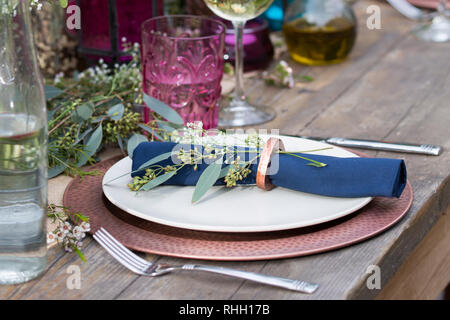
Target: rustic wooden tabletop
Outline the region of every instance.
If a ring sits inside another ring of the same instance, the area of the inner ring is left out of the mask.
[[[297,135],[338,136],[436,144],[444,146],[444,152],[439,157],[378,152],[368,152],[371,156],[405,158],[415,198],[409,213],[397,225],[376,237],[356,245],[326,253],[303,257],[268,261],[246,262],[200,262],[316,282],[321,286],[315,294],[307,295],[216,275],[197,273],[193,274],[177,273],[157,278],[138,277],[114,261],[90,236],[85,240],[84,250],[88,262],[84,263],[75,255],[65,254],[58,246],[49,250],[49,269],[41,278],[20,285],[0,287],[0,299],[311,299],[436,298],[450,280],[450,89],[450,44],[432,44],[415,39],[410,32],[415,23],[406,19],[384,2],[358,1],[354,6],[359,22],[357,43],[349,59],[341,64],[323,67],[309,67],[297,65],[286,57],[297,73],[311,75],[316,80],[299,88],[281,89],[266,86],[259,80],[247,80],[247,88],[253,100],[273,106],[278,114],[275,120],[263,127],[280,129],[281,133]],[[381,7],[381,30],[370,30],[366,27],[367,7],[373,3]],[[54,202],[61,202],[63,187],[70,181],[70,177],[59,177],[49,182],[49,197]],[[381,289],[369,289],[366,284],[369,265],[378,265],[381,273]],[[81,289],[71,289],[67,285],[71,265],[79,266],[81,273]],[[163,263],[180,263],[186,260],[147,254],[146,259]]]

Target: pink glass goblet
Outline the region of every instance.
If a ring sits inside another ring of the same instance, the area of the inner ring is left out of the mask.
[[[226,26],[216,19],[197,16],[181,16],[176,15],[158,17],[147,20],[142,24],[142,49],[143,87],[146,94],[165,103],[178,112],[185,122],[202,121],[204,129],[216,128],[218,124],[219,108],[221,93],[221,82],[223,74],[224,54],[224,41]]]

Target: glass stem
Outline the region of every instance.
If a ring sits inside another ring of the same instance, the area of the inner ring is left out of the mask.
[[[448,0],[439,0],[439,3],[437,7],[437,12],[438,10],[439,15],[444,16],[446,15],[447,4]]]
[[[239,101],[245,100],[245,94],[243,88],[243,63],[244,65],[243,56],[244,53],[243,48],[243,34],[244,26],[246,22],[244,21],[232,21],[235,32],[235,70],[236,84],[234,92],[234,100],[241,100]]]

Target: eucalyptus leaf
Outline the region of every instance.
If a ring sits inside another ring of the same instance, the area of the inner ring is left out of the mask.
[[[79,81],[79,71],[75,70],[73,73],[73,80],[75,81]]]
[[[109,108],[118,104],[121,104],[122,102],[123,101],[118,98],[114,97],[113,99],[105,101],[97,106],[100,108]]]
[[[55,109],[51,110],[47,110],[47,119],[48,123],[52,118],[53,120],[54,114],[55,116],[56,111]]]
[[[84,139],[93,129],[94,128],[89,128],[87,129],[80,135],[79,136],[76,140],[72,145],[73,146],[74,146]]]
[[[166,152],[168,153],[161,154],[149,160],[143,164],[136,170],[131,173],[133,173],[139,171],[148,167],[152,165],[167,159],[172,156],[172,152]]]
[[[221,169],[218,179],[224,178],[227,174],[229,171],[229,169],[234,165],[229,165],[225,166],[225,167]]]
[[[171,178],[171,177],[177,173],[177,171],[171,171],[159,176],[158,176],[154,179],[148,182],[148,183],[143,186],[142,186],[140,190],[147,191],[165,182]]]
[[[172,152],[169,152],[162,154],[155,157],[149,160],[143,164],[137,169],[131,172],[132,173],[127,173],[120,176],[114,178],[106,182],[105,185],[110,183],[118,179],[128,175],[131,174],[135,173],[147,168],[148,167],[161,161],[165,160],[171,156]]]
[[[112,120],[117,121],[121,119],[124,113],[125,109],[123,104],[121,103],[120,103],[113,106],[108,110],[107,114]]]
[[[63,93],[64,93],[64,91],[56,87],[50,85],[46,85],[44,86],[45,92],[45,96],[46,100],[49,100],[54,98],[58,96]]]
[[[141,143],[143,142],[147,142],[148,140],[146,137],[140,134],[135,134],[129,138],[127,145],[127,149],[129,157],[132,158],[134,149]]]
[[[203,172],[197,182],[192,198],[192,203],[196,202],[207,193],[207,192],[215,183],[219,178],[221,172],[222,164],[222,158],[220,158],[209,165]]]
[[[183,125],[175,124],[171,122],[158,120],[154,120],[157,122],[159,128],[168,131],[166,132],[171,132],[177,129],[183,128],[185,126]]]
[[[162,136],[158,134],[157,130],[151,128],[143,124],[138,124],[138,126],[151,134],[158,139],[162,141],[165,141],[163,137]]]
[[[102,125],[100,124],[97,128],[92,134],[89,138],[84,147],[84,153],[82,153],[80,158],[77,164],[77,168],[85,164],[89,159],[91,157],[96,153],[100,146],[102,141],[103,135]]]
[[[83,104],[79,106],[72,112],[72,120],[79,123],[85,121],[87,121],[92,115],[94,111],[94,107],[90,104]]]
[[[98,123],[105,119],[105,116],[97,116],[99,117],[94,117],[90,119],[90,122],[96,124],[94,123]]]
[[[234,167],[234,164],[230,164],[221,169],[221,171],[219,175],[218,179],[224,178],[226,176],[230,169]],[[239,169],[244,167],[245,165],[246,167],[246,163],[238,163],[238,167]]]
[[[62,173],[66,168],[67,167],[59,163],[59,165],[52,167],[48,169],[48,179],[54,178],[55,177]]]
[[[161,116],[167,120],[176,124],[183,125],[184,122],[180,115],[173,109],[171,108],[166,104],[156,99],[149,96],[144,93],[144,95],[143,99],[147,107]]]
[[[117,132],[117,141],[120,148],[122,152],[124,152],[123,143],[122,136],[121,138],[120,132]]]

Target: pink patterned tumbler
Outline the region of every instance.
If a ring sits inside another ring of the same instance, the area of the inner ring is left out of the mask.
[[[203,129],[216,128],[218,123],[219,107],[219,102],[221,95],[221,81],[223,74],[225,25],[218,20],[197,16],[165,16],[149,19],[142,24],[142,47],[143,87],[146,94],[163,102],[173,108],[181,115],[185,122],[203,121]]]

